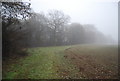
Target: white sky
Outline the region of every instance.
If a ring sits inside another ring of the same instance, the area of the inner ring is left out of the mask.
[[[120,0],[33,0],[29,1],[31,2],[31,7],[32,7],[34,11],[38,13],[42,11],[42,12],[46,13],[50,10],[55,9],[63,11],[63,12],[71,17],[71,22],[77,22],[81,24],[94,24],[97,29],[102,32],[106,35],[110,35],[116,40],[118,40],[118,1]]]

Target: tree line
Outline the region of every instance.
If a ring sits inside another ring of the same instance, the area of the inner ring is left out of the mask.
[[[48,14],[38,13],[34,13],[33,17],[32,17],[25,22],[24,21],[25,26],[24,27],[28,29],[25,29],[29,31],[29,33],[26,40],[28,39],[29,40],[25,42],[28,43],[29,46],[52,46],[65,45],[82,44],[98,44],[109,43],[113,41],[113,40],[109,38],[99,31],[97,30],[95,26],[91,24],[87,24],[83,25],[79,23],[70,23],[70,16],[66,15],[61,11],[56,10],[52,10],[47,13]]]
[[[33,12],[31,8],[29,3],[21,2],[2,2],[2,14],[1,12],[2,20],[2,39],[3,53],[3,57],[8,57],[12,55],[17,55],[15,54],[23,55],[23,49],[28,47],[32,47],[51,46],[58,46],[65,45],[84,44],[96,44],[109,43],[113,42],[113,40],[109,38],[95,28],[95,26],[91,24],[87,24],[83,25],[79,23],[71,23],[70,20],[70,16],[69,16],[65,14],[61,11],[57,10],[50,10],[47,14],[41,13],[37,13]]]

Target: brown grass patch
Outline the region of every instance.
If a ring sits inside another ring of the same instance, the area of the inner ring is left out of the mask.
[[[85,78],[92,79],[114,79],[118,78],[117,71],[118,67],[117,69],[117,52],[115,50],[117,49],[106,47],[100,48],[102,47],[97,48],[93,47],[89,49],[88,48],[84,48],[84,51],[82,47],[75,47],[77,48],[73,47],[75,48],[70,48],[66,50],[65,51],[65,58],[71,60],[71,63],[75,65],[79,70],[79,74],[81,75],[81,72],[84,76],[85,74]]]

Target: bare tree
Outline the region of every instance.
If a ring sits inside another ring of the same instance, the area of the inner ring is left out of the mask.
[[[56,10],[51,10],[48,14],[48,24],[51,29],[53,38],[52,37],[53,40],[51,41],[55,44],[54,45],[58,44],[58,41],[60,45],[62,42],[61,41],[63,40],[62,33],[63,33],[65,24],[67,24],[69,22],[70,18],[69,16],[64,14],[63,12]],[[58,36],[59,36],[59,37],[58,38]]]

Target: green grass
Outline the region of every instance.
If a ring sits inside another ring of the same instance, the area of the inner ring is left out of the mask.
[[[62,47],[46,47],[36,48],[32,48],[28,49],[29,56],[25,58],[23,58],[19,60],[18,59],[16,64],[12,64],[6,67],[9,67],[6,72],[3,68],[3,79],[25,79],[23,78],[28,79],[28,78],[35,79],[51,79],[55,78],[53,79],[61,78],[57,72],[58,72],[57,69],[58,71],[57,67],[53,67],[56,66],[58,66],[63,59],[61,58],[63,58],[63,54],[62,51],[67,48],[70,46],[66,46]],[[62,63],[64,63],[63,61]]]
[[[79,68],[80,67],[76,64],[79,63],[81,63],[81,65],[86,64],[86,62],[90,63],[87,61],[81,62],[81,59],[71,59],[71,57],[77,54],[78,56],[78,57],[82,55],[87,55],[91,57],[96,63],[95,63],[96,65],[99,64],[103,65],[109,69],[114,70],[113,66],[116,66],[117,62],[117,60],[115,60],[117,56],[117,47],[115,46],[102,46],[84,45],[75,45],[73,46],[63,46],[49,47],[45,47],[29,48],[28,51],[29,55],[20,59],[15,59],[17,60],[11,59],[12,60],[16,62],[14,63],[4,63],[3,61],[3,79],[70,79],[68,78],[77,79],[75,78],[79,79],[88,78],[86,74],[85,73],[81,71],[80,73]],[[66,55],[69,58],[65,58]],[[83,68],[88,68],[86,67],[85,67]],[[67,50],[68,49],[70,50]]]

